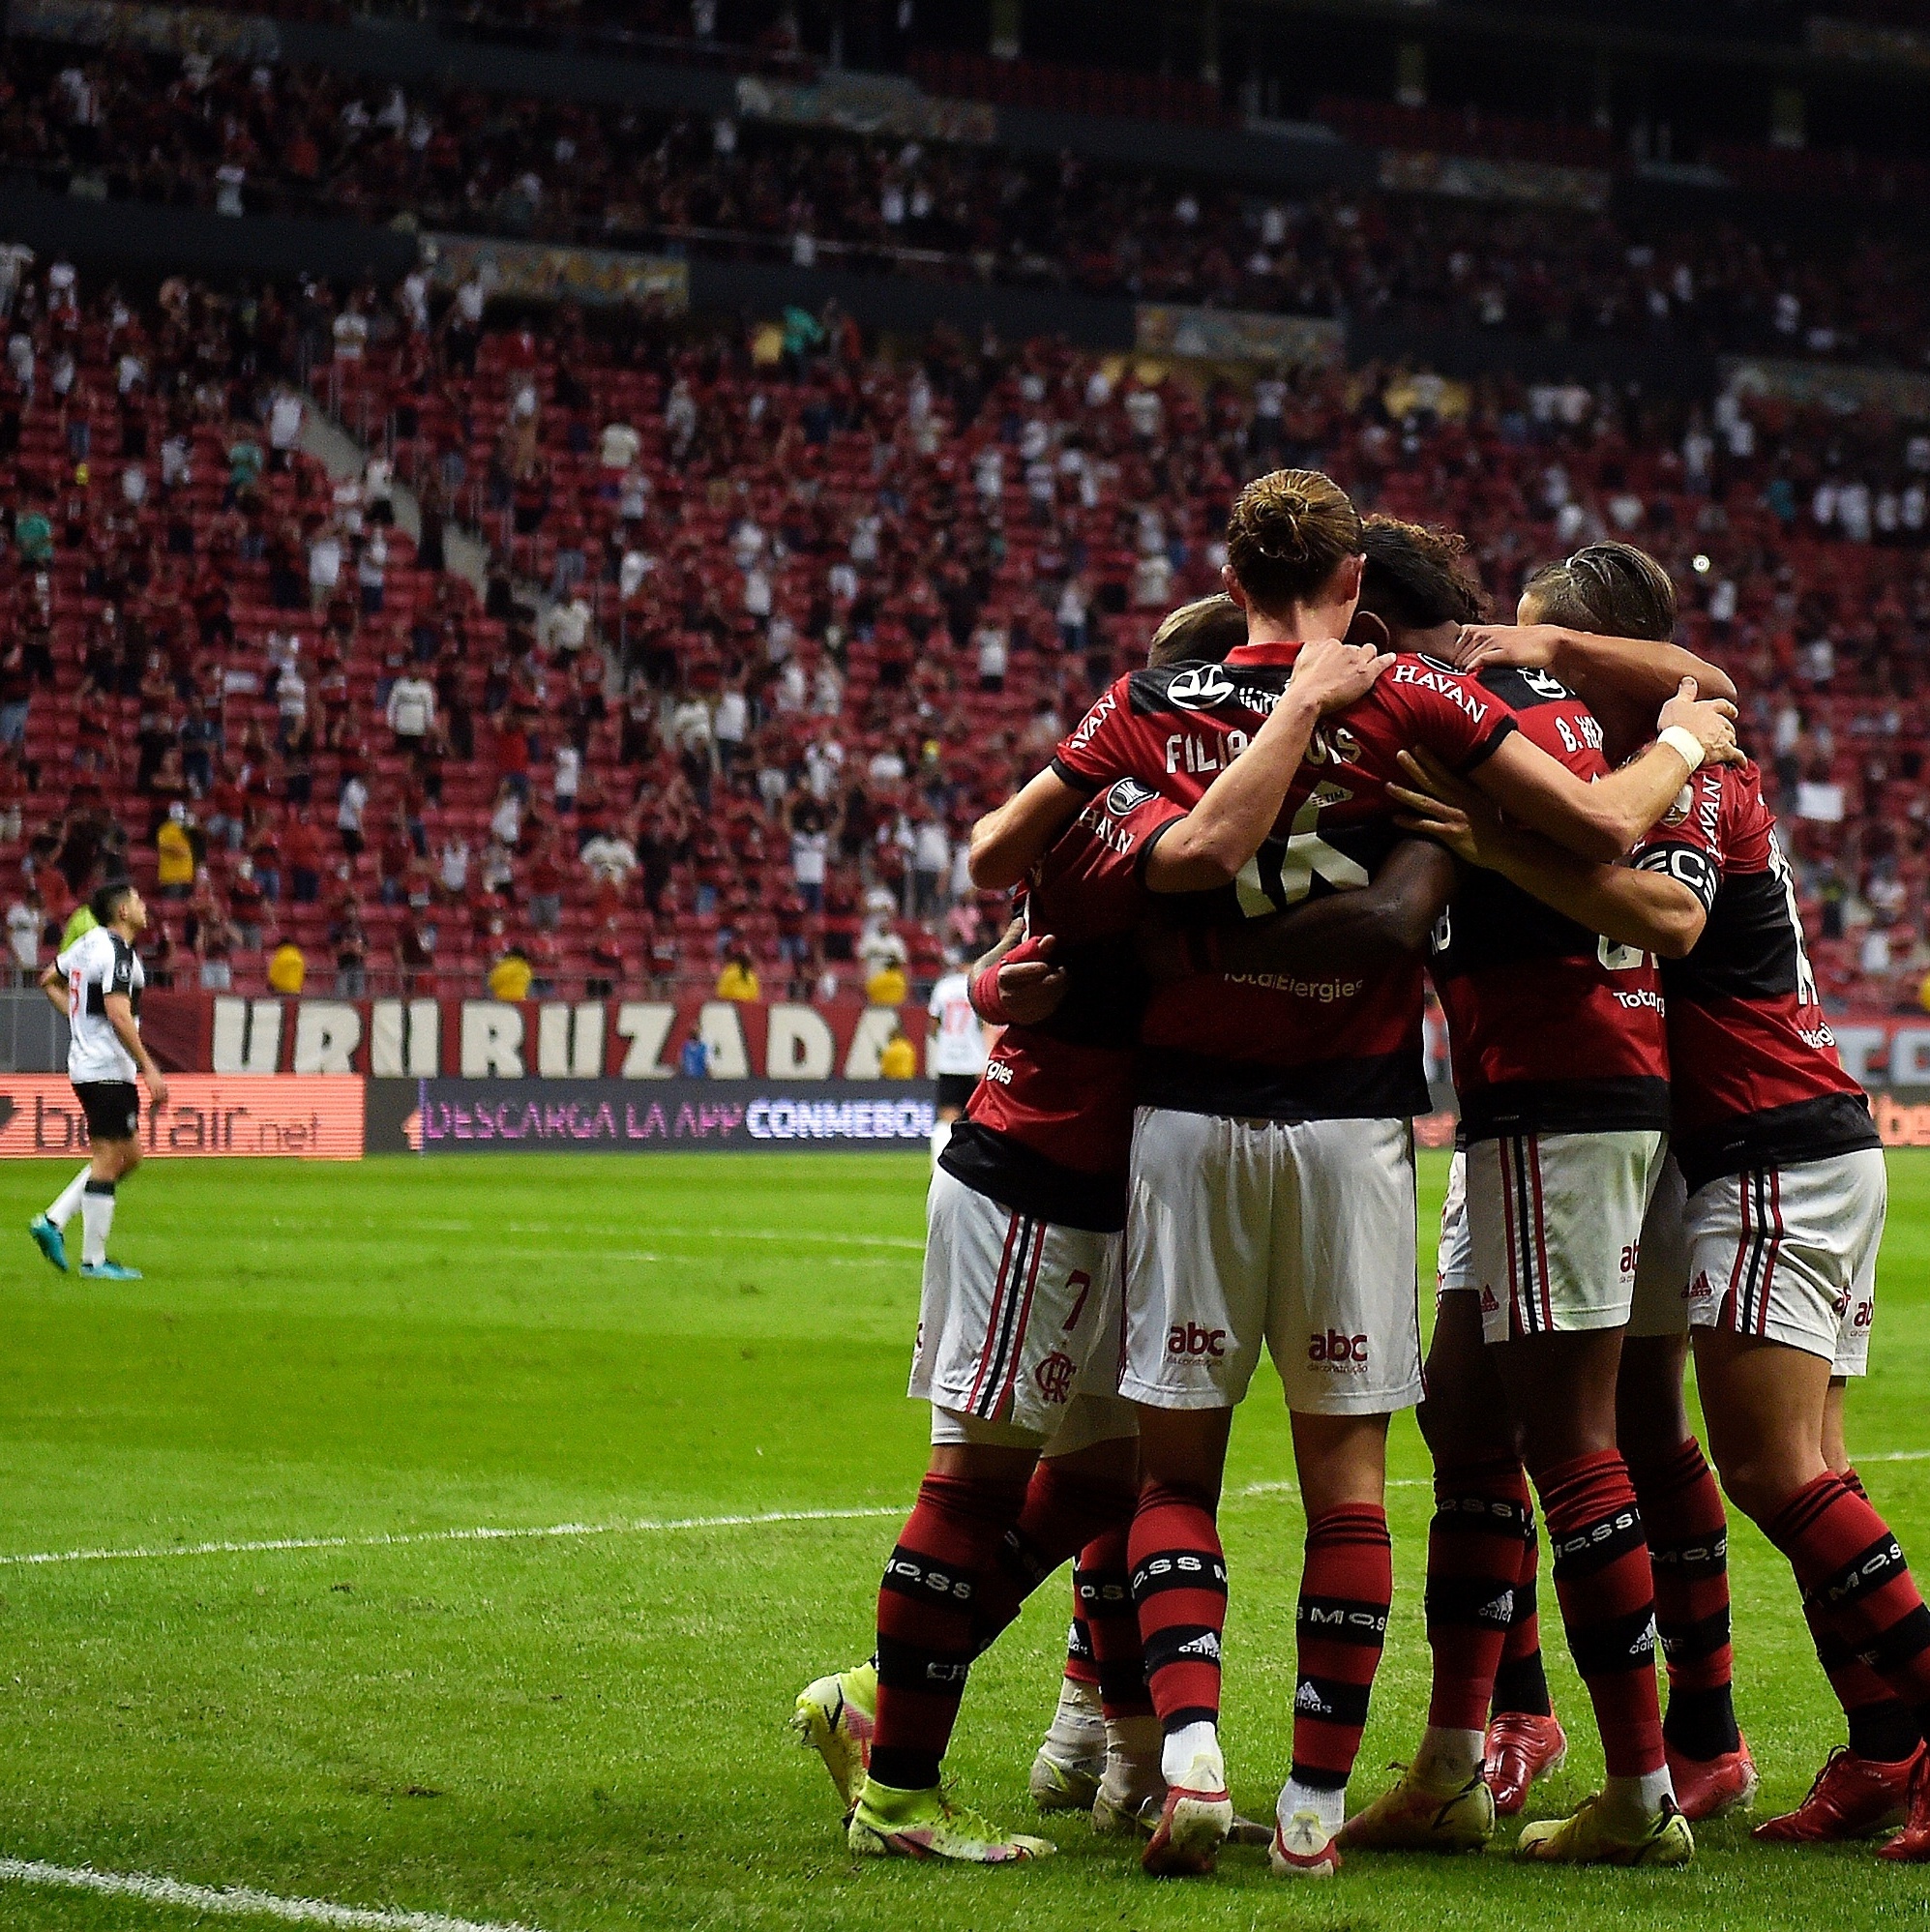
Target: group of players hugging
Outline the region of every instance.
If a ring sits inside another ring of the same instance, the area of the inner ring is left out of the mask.
[[[1566,1752],[1540,1663],[1532,1486],[1546,1525],[1556,1600],[1607,1761],[1603,1789],[1568,1816],[1525,1825],[1516,1857],[1577,1863],[1677,1865],[1693,1858],[1691,1823],[1748,1803],[1758,1779],[1733,1709],[1724,1491],[1787,1559],[1848,1733],[1796,1810],[1755,1827],[1763,1840],[1839,1840],[1903,1824],[1880,1857],[1930,1859],[1930,1613],[1845,1452],[1842,1389],[1865,1368],[1886,1175],[1866,1098],[1840,1067],[1807,959],[1793,882],[1721,670],[1676,646],[1669,577],[1630,546],[1598,544],[1530,578],[1514,627],[1488,627],[1451,534],[1358,513],[1325,475],[1281,470],[1247,486],[1230,518],[1226,591],[1169,617],[1144,668],[1108,689],[1034,780],[973,828],[974,879],[1023,891],[1019,919],[972,977],[973,1005],[1005,1030],[934,1175],[912,1391],[933,1409],[930,1469],[882,1575],[872,1660],[810,1684],[792,1721],[831,1770],[854,1853],[1009,1862],[1051,1852],[959,1803],[939,1775],[969,1668],[1044,1580],[1072,1559],[1076,1611],[1059,1705],[1030,1775],[1042,1810],[1089,1809],[1096,1830],[1140,1834],[1148,1874],[1206,1874],[1228,1841],[1262,1844],[1280,1876],[1329,1877],[1350,1850],[1478,1850]],[[1264,1344],[1284,1384],[1305,1523],[1291,1766],[1271,1828],[1235,1817],[1218,1726],[1229,1572],[1216,1524],[1230,1427]],[[1425,1735],[1392,1787],[1349,1817],[1346,1800],[1392,1600],[1384,1455],[1390,1415],[1414,1404],[1435,1469],[1424,1605],[1433,1679]],[[1440,1238],[1437,1321],[1422,1369],[1412,1116],[1430,1110],[1422,1052],[1424,975],[1445,1010],[1461,1118]],[[1689,1427],[1682,1382],[1692,1344],[1714,1473]]]

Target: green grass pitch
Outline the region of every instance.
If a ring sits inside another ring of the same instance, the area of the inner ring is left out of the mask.
[[[858,1866],[845,1854],[827,1780],[784,1731],[794,1691],[820,1669],[863,1655],[891,1517],[370,1545],[381,1535],[904,1505],[922,1467],[925,1413],[902,1395],[917,1293],[925,1162],[906,1156],[379,1159],[355,1167],[234,1163],[155,1165],[124,1190],[114,1250],[149,1276],[124,1288],[57,1277],[22,1232],[71,1168],[8,1166],[0,1182],[0,1856],[572,1932],[621,1926],[1102,1931],[1162,1927],[1716,1926],[1930,1924],[1930,1870],[1883,1866],[1867,1850],[1767,1852],[1737,1821],[1702,1828],[1697,1865],[1682,1874],[1528,1872],[1495,1854],[1446,1862],[1355,1857],[1329,1887],[1285,1887],[1253,1853],[1230,1853],[1215,1881],[1154,1887],[1123,1847],[1060,1822],[1058,1859],[1010,1871]],[[1896,1155],[1872,1378],[1852,1392],[1851,1436],[1873,1497],[1929,1569],[1930,1450],[1930,1154]],[[1291,1488],[1229,1501],[1228,1741],[1241,1809],[1264,1817],[1287,1761],[1301,1512]],[[1760,1810],[1795,1801],[1840,1731],[1783,1566],[1752,1529],[1733,1529],[1739,1710],[1765,1776]],[[1053,1703],[1069,1594],[1056,1581],[973,1675],[952,1764],[967,1794],[998,1817],[1026,1822],[1025,1769]],[[1418,1595],[1429,1502],[1423,1447],[1405,1416],[1393,1436],[1396,1604],[1355,1801],[1416,1736],[1427,1678]],[[0,1926],[153,1932],[196,1923],[193,1911],[0,1882]],[[1264,1373],[1235,1428],[1231,1485],[1282,1482],[1292,1471],[1276,1383]],[[1600,1769],[1582,1698],[1549,1616],[1551,1671],[1578,1744],[1537,1813],[1578,1800]],[[282,1539],[344,1538],[341,1546],[21,1564],[19,1555]],[[1445,1160],[1423,1164],[1423,1227],[1438,1209]]]

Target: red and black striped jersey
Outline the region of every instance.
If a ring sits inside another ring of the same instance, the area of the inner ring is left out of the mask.
[[[1280,1119],[1399,1116],[1429,1107],[1421,1054],[1422,968],[1418,962],[1363,973],[1192,975],[1159,987],[1146,1000],[1137,1092],[1141,1103],[1190,1112]],[[1326,892],[1363,887],[1400,838],[1385,786],[1399,779],[1398,752],[1424,746],[1459,771],[1473,768],[1516,727],[1509,710],[1467,676],[1418,657],[1400,656],[1359,702],[1319,726],[1289,792],[1278,825],[1234,884],[1213,898],[1221,917],[1264,916]],[[1193,805],[1222,768],[1248,746],[1287,687],[1298,643],[1242,645],[1220,664],[1191,664],[1134,673],[1112,687],[1059,747],[1053,768],[1066,783],[1093,793],[1124,775]]]
[[[1054,959],[1067,972],[1067,992],[1053,1017],[1038,1026],[1007,1026],[993,1048],[984,1073],[939,1161],[959,1180],[1009,1207],[1055,1223],[1109,1233],[1123,1228],[1133,1104],[1134,1040],[1144,986],[1129,937],[1146,913],[1145,859],[1166,829],[1186,816],[1186,808],[1132,777],[1121,777],[1089,802],[1035,868],[1026,887],[1024,912],[1029,937],[1055,936]]]
[[[1665,1129],[1671,1124],[1667,1044],[1660,975],[1653,956],[1594,935],[1490,870],[1468,869],[1436,936],[1431,971],[1447,1019],[1463,1142],[1507,1135]],[[1590,783],[1609,774],[1600,724],[1575,695],[1546,670],[1495,667],[1475,673],[1481,687],[1511,711],[1524,734],[1579,777]]]
[[[1676,879],[1695,892],[1709,915],[1704,932],[1688,957],[1663,965],[1673,1079],[1675,1151],[1691,1192],[1716,1178],[1761,1167],[1797,1164],[1881,1144],[1862,1089],[1843,1069],[1818,996],[1804,939],[1791,869],[1777,840],[1756,765],[1703,767],[1635,854],[1634,864]]]

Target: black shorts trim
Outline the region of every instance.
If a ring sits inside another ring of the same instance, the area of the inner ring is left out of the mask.
[[[1528,1134],[1547,1135],[1633,1131],[1668,1131],[1670,1124],[1670,1086],[1662,1077],[1626,1076],[1576,1082],[1512,1082],[1482,1088],[1465,1102],[1458,1144]]]
[[[1883,1146],[1865,1096],[1860,1092],[1836,1093],[1742,1116],[1672,1138],[1671,1148],[1682,1172],[1687,1192],[1693,1194],[1716,1179],[1757,1169],[1796,1166]]]
[[[137,1138],[139,1130],[139,1097],[137,1085],[131,1082],[89,1082],[72,1084],[85,1116],[90,1140],[124,1141]]]
[[[1286,1068],[1254,1061],[1230,1061],[1174,1049],[1144,1049],[1136,1080],[1136,1101],[1141,1105],[1217,1116],[1263,1118],[1288,1123],[1329,1118],[1397,1118],[1428,1114],[1433,1108],[1416,1049],[1343,1061],[1321,1061]]]
[[[936,1091],[936,1105],[940,1108],[955,1108],[962,1111],[969,1100],[978,1084],[979,1076],[972,1074],[939,1073],[935,1076]]]

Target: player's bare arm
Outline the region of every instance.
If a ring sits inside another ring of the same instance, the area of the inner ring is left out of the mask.
[[[1703,902],[1690,887],[1661,872],[1583,860],[1531,830],[1508,824],[1482,791],[1454,776],[1431,753],[1399,755],[1411,784],[1388,788],[1405,808],[1399,823],[1441,844],[1465,862],[1493,870],[1581,925],[1615,941],[1668,958],[1686,957],[1700,937],[1707,917]]]
[[[1166,979],[1200,970],[1241,973],[1365,972],[1420,956],[1455,887],[1460,867],[1444,842],[1422,837],[1398,844],[1364,888],[1332,893],[1265,918],[1191,933],[1165,925],[1143,927],[1140,940],[1141,962],[1154,978]]]
[[[1675,696],[1684,678],[1694,678],[1701,696],[1734,700],[1737,694],[1732,679],[1721,668],[1681,647],[1650,640],[1595,635],[1554,624],[1463,626],[1450,657],[1462,669],[1473,671],[1489,666],[1550,669],[1591,706],[1602,692],[1657,707]]]
[[[1687,677],[1657,717],[1657,740],[1609,778],[1586,783],[1519,732],[1510,733],[1473,772],[1474,784],[1511,817],[1537,830],[1585,858],[1610,865],[1625,855],[1666,810],[1687,779],[1703,762],[1739,762],[1734,730],[1735,705],[1727,699],[1699,699],[1695,680]]]
[[[1025,939],[1024,922],[1015,918],[995,945],[971,966],[967,974],[968,996],[980,1019],[990,1025],[1038,1025],[1050,1018],[1063,998],[1067,983],[1066,972],[1053,959],[1056,936],[1049,934],[1035,940]]]
[[[104,1015],[121,1044],[134,1061],[147,1087],[152,1105],[165,1105],[168,1095],[167,1083],[143,1043],[127,994],[108,993],[104,1001]]]
[[[64,1018],[68,1015],[69,1002],[64,978],[57,963],[48,966],[40,976],[39,984],[56,1012]]]
[[[1388,662],[1367,645],[1347,645],[1330,639],[1308,643],[1299,654],[1288,691],[1247,749],[1227,766],[1184,820],[1164,837],[1148,861],[1147,885],[1157,892],[1211,890],[1234,878],[1271,830],[1319,718],[1353,703],[1376,682]],[[1049,769],[974,824],[968,841],[972,882],[981,889],[1006,889],[1023,879],[1087,800]]]

